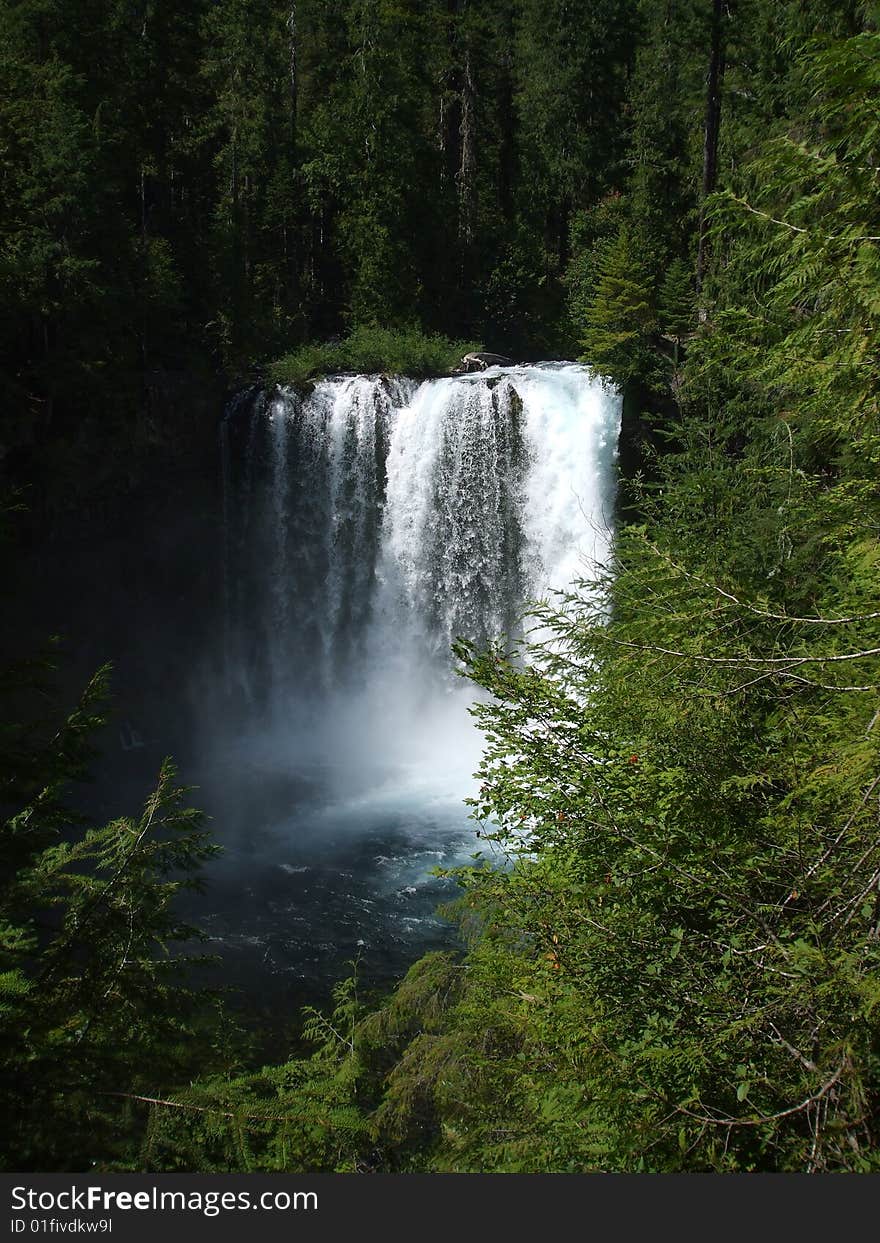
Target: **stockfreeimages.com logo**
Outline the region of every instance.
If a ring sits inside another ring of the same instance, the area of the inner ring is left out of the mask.
[[[95,1186],[79,1189],[73,1186],[57,1192],[19,1186],[12,1189],[12,1211],[51,1212],[102,1212],[125,1211],[196,1212],[212,1218],[223,1212],[252,1210],[273,1211],[318,1211],[318,1198],[315,1192],[266,1191],[254,1197],[248,1191],[164,1191],[155,1187],[138,1191],[114,1191]]]

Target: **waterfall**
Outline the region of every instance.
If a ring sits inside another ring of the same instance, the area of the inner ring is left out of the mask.
[[[322,379],[306,395],[287,388],[242,396],[231,406],[222,431],[228,683],[237,689],[253,721],[262,721],[301,757],[335,754],[344,762],[406,763],[418,755],[440,764],[444,740],[468,734],[465,687],[451,673],[450,644],[459,636],[479,642],[516,634],[526,602],[569,585],[608,555],[620,397],[580,364],[545,363],[421,382],[382,376],[350,376]]]
[[[454,671],[449,645],[460,635],[479,643],[520,633],[527,602],[567,587],[608,558],[621,399],[581,365],[546,363],[427,381],[377,376],[338,376],[320,381],[309,389],[247,390],[231,403],[221,429],[223,550],[223,686],[203,702],[201,797],[226,851],[213,868],[210,913],[202,916],[235,976],[262,993],[268,981],[309,981],[314,989],[349,973],[354,957],[370,979],[395,977],[420,953],[449,946],[453,931],[435,912],[457,890],[437,871],[468,863],[485,842],[475,838],[466,807],[484,743],[468,710],[478,692]]]

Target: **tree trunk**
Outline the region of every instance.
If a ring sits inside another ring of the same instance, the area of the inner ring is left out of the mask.
[[[289,40],[288,45],[289,52],[288,61],[289,95],[289,132],[292,157],[297,139],[298,82],[297,49],[297,10],[295,0],[291,0],[287,20],[287,27]]]
[[[506,220],[511,220],[514,212],[516,169],[515,165],[516,155],[514,89],[510,54],[506,53],[502,63],[498,105],[500,137],[498,167],[498,195],[501,212]],[[513,34],[511,30],[509,42],[513,45]]]
[[[474,236],[476,192],[476,139],[475,94],[472,72],[470,50],[465,51],[461,96],[461,155],[457,183],[459,203],[459,235],[467,247],[471,244]]]
[[[705,115],[702,196],[700,208],[696,285],[698,293],[702,287],[708,253],[706,210],[706,200],[714,191],[717,179],[718,146],[721,120],[721,95],[724,72],[724,40],[723,36],[724,0],[712,0],[713,5],[710,58],[707,82],[706,111]]]

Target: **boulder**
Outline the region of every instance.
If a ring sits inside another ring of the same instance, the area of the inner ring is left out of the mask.
[[[511,359],[499,354],[484,352],[472,352],[463,356],[461,363],[455,370],[457,374],[484,370],[493,366],[509,366],[513,364]]]

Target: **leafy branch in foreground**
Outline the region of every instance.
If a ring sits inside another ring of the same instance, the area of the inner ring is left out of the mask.
[[[509,871],[472,870],[468,889],[483,911],[503,910],[503,936],[511,946],[508,983],[556,1016],[540,1033],[555,1077],[582,1090],[569,1122],[586,1133],[602,1121],[616,1138],[607,1158],[613,1168],[873,1168],[878,1065],[874,1031],[878,1001],[878,752],[876,690],[791,685],[786,664],[742,685],[742,672],[788,648],[822,657],[794,625],[786,632],[775,618],[756,620],[764,610],[699,583],[632,531],[621,538],[611,621],[582,600],[543,610],[538,619],[551,636],[521,669],[497,654],[460,650],[469,672],[494,698],[476,710],[490,741],[477,806],[486,839],[512,862]],[[876,682],[877,657],[861,657],[867,686]],[[588,1161],[587,1147],[572,1140],[568,1161]],[[876,621],[854,619],[851,628],[874,627]]]
[[[80,770],[105,688],[105,670],[88,687],[81,703],[38,752],[21,750],[22,729],[10,741],[2,830],[3,879],[0,885],[0,1047],[3,1053],[2,1089],[7,1111],[1,1161],[6,1168],[82,1168],[92,1156],[106,1163],[124,1157],[131,1143],[131,1118],[109,1094],[120,1089],[154,1091],[191,1076],[201,1059],[213,1058],[211,1021],[204,1002],[181,983],[183,960],[173,952],[175,944],[197,938],[197,931],[179,921],[173,902],[180,889],[198,885],[197,868],[218,851],[202,827],[202,814],[187,807],[172,764],[166,760],[139,819],[121,818],[101,828],[90,828],[64,807],[65,786]]]

